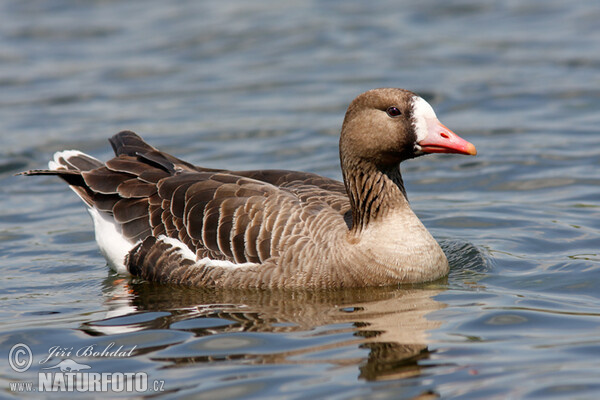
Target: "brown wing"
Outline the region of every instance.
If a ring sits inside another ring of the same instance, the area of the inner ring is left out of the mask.
[[[200,258],[206,257],[238,263],[260,263],[278,254],[279,242],[307,213],[313,213],[328,205],[343,214],[349,210],[348,200],[342,183],[313,174],[278,170],[233,172],[197,167],[155,149],[132,132],[122,132],[109,139],[117,156],[102,165],[96,160],[80,153],[59,164],[65,169],[54,171],[39,171],[30,173],[54,173],[66,180],[89,205],[109,214],[121,225],[124,236],[134,243],[147,237],[163,235],[178,239],[189,247]],[[79,160],[79,156],[96,161]],[[85,167],[80,172],[78,165]]]
[[[272,230],[265,222],[269,218],[285,218],[287,213],[281,208],[279,214],[274,206],[278,201],[297,202],[290,193],[279,190],[270,184],[225,173],[203,172],[183,172],[162,180],[157,185],[157,194],[161,200],[160,209],[152,210],[154,217],[150,219],[155,235],[165,232],[167,236],[178,238],[197,254],[200,258],[206,257],[239,263],[250,262],[261,262],[272,256],[271,240]]]

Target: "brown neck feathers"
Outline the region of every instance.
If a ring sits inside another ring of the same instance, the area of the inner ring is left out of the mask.
[[[390,211],[398,208],[407,203],[405,191],[399,167],[397,165],[387,170],[381,170],[376,167],[365,162],[360,162],[355,165],[346,165],[344,172],[344,181],[351,205],[352,215],[352,231],[358,232],[367,227],[370,222],[383,217]]]

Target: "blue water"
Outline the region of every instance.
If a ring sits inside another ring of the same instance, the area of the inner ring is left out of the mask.
[[[143,1],[6,0],[0,5],[0,397],[98,397],[100,393],[15,393],[10,383],[38,382],[38,372],[67,358],[90,367],[89,372],[144,372],[150,387],[142,393],[108,393],[110,397],[161,396],[172,398],[412,398],[416,396],[475,399],[533,398],[592,399],[600,398],[600,24],[600,8],[595,1],[377,1],[251,2]],[[12,176],[22,170],[44,167],[54,151],[75,148],[106,160],[112,152],[105,138],[123,129],[135,130],[154,145],[191,162],[217,168],[246,169],[271,168],[299,169],[340,179],[337,143],[339,130],[347,104],[360,92],[382,86],[404,87],[419,93],[433,105],[443,123],[479,148],[477,158],[436,155],[409,161],[402,168],[412,207],[445,250],[453,268],[445,281],[411,287],[314,292],[210,291],[161,286],[113,275],[96,247],[90,219],[80,201],[58,178]],[[7,361],[10,350],[18,342],[30,346],[34,364],[25,372],[16,372]],[[119,348],[133,351],[125,357],[75,354],[79,349]],[[57,345],[64,351],[41,363]]]

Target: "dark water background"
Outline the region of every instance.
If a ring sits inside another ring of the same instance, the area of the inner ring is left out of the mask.
[[[412,398],[416,396],[488,399],[519,398],[600,398],[600,7],[597,1],[341,1],[144,1],[6,0],[0,4],[0,397],[42,397],[42,393],[14,394],[8,383],[35,381],[51,346],[80,347],[137,346],[130,358],[70,357],[97,372],[146,372],[151,379],[165,380],[163,395],[178,398]],[[133,129],[154,145],[199,165],[236,169],[280,168],[306,170],[340,179],[337,137],[347,103],[362,91],[381,86],[405,87],[419,93],[433,104],[441,121],[478,147],[478,157],[430,156],[405,163],[403,171],[412,206],[446,251],[453,267],[447,281],[413,287],[318,292],[206,291],[159,286],[115,276],[108,269],[95,244],[91,222],[81,203],[59,179],[14,177],[14,172],[43,167],[56,150],[76,148],[106,160],[111,154],[106,138],[123,129]],[[7,363],[9,350],[16,342],[30,345],[35,361],[29,372],[17,373]],[[66,357],[54,357],[47,365],[55,364]]]

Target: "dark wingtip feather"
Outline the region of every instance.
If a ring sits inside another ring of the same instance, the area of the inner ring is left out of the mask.
[[[147,143],[138,135],[131,131],[122,131],[113,136],[109,140],[115,154],[118,157],[123,155],[133,157],[141,158],[147,163],[171,173],[175,172],[175,167],[174,163],[182,161],[171,156],[161,152]],[[182,164],[190,165],[182,162]]]
[[[116,156],[122,155],[135,156],[138,154],[143,154],[151,151],[155,151],[156,149],[148,144],[137,134],[131,131],[121,131],[110,138],[109,141]]]

